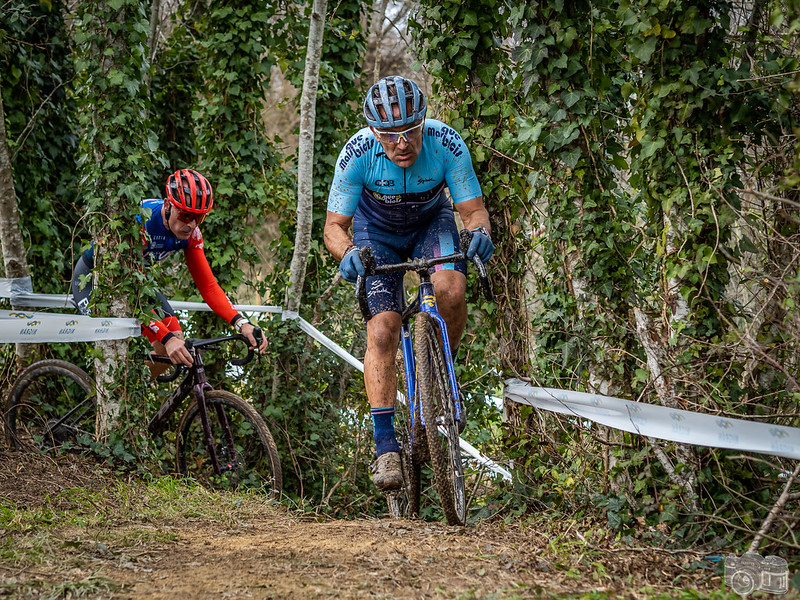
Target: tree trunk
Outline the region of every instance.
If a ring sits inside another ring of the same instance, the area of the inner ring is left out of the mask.
[[[310,22],[304,78],[300,107],[301,114],[298,155],[297,218],[297,227],[294,252],[291,263],[289,284],[286,297],[286,308],[291,311],[298,311],[300,306],[308,256],[310,249],[313,209],[313,165],[316,107],[316,98],[327,0],[314,0]]]
[[[372,33],[375,37],[375,55],[373,67],[373,83],[376,83],[380,78],[382,44],[383,36],[383,24],[388,0],[375,0],[373,7],[373,14],[370,28]]]
[[[76,95],[79,99],[79,117],[82,130],[80,170],[82,190],[90,216],[87,222],[95,242],[95,283],[91,297],[98,316],[129,317],[133,314],[132,300],[140,291],[132,274],[139,270],[140,261],[137,188],[144,183],[144,177],[149,168],[147,113],[149,106],[145,75],[147,58],[151,3],[146,0],[119,4],[87,0],[77,4],[76,59],[82,66],[77,78]],[[111,340],[96,342],[95,374],[97,389],[97,439],[107,439],[125,402],[130,399],[134,386],[144,385],[136,378],[128,379],[128,340]],[[141,155],[133,161],[131,155]]]
[[[6,278],[21,278],[30,277],[25,246],[21,231],[18,206],[13,179],[13,170],[6,135],[6,129],[2,99],[2,94],[0,89],[0,245],[2,252]],[[16,344],[17,359],[21,363],[30,356],[33,346],[29,344]],[[12,301],[12,308],[17,308]]]

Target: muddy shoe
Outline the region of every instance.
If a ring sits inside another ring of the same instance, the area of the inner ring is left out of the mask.
[[[376,461],[372,464],[373,477],[372,478],[373,482],[378,489],[382,491],[386,491],[399,489],[402,485],[402,478],[400,456],[398,452],[386,452],[378,457]]]

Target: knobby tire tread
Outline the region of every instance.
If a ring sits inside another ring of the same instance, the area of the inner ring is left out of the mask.
[[[428,357],[435,352],[441,352],[436,335],[436,329],[433,325],[431,317],[425,313],[419,313],[415,319],[415,329],[414,344],[417,372],[417,377],[423,414],[425,418],[425,428],[436,487],[439,494],[441,507],[449,525],[464,525],[465,519],[459,517],[453,492],[453,483],[448,465],[450,457],[445,455],[436,422],[437,417],[442,416],[442,394],[437,384],[435,366],[441,362]]]
[[[235,394],[222,390],[210,390],[205,393],[206,406],[212,425],[217,421],[217,416],[214,406],[218,404],[230,407],[239,412],[253,427],[256,432],[268,458],[272,479],[272,490],[270,495],[274,498],[279,498],[282,490],[282,470],[278,452],[274,439],[266,423],[259,413],[247,402]],[[185,442],[188,431],[199,412],[199,404],[193,400],[180,421],[176,443],[176,459],[178,472],[185,476],[190,475],[186,458]]]
[[[78,384],[87,396],[91,396],[92,412],[96,412],[96,400],[94,382],[85,371],[76,365],[59,359],[44,359],[33,363],[21,372],[9,393],[5,407],[3,420],[7,443],[13,448],[20,449],[17,433],[17,426],[18,408],[25,403],[25,393],[36,380],[54,376],[64,377],[73,381]]]

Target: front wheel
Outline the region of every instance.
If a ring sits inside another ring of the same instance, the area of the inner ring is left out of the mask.
[[[403,478],[403,485],[399,490],[387,492],[386,495],[390,516],[394,518],[418,518],[420,510],[421,478],[421,463],[414,458],[414,445],[420,442],[413,439],[414,431],[412,423],[415,420],[410,418],[408,404],[397,403],[395,415],[395,428],[398,442],[400,446],[401,467]],[[417,410],[416,421],[420,418]]]
[[[176,451],[178,471],[185,476],[190,476],[207,486],[231,489],[257,489],[265,491],[274,498],[279,498],[282,487],[282,471],[276,446],[272,435],[263,419],[251,405],[237,395],[221,390],[211,390],[204,394],[213,445],[220,471],[216,472],[206,441],[200,408],[196,401],[189,406],[179,423]]]
[[[4,415],[6,439],[11,447],[25,451],[48,451],[60,447],[65,449],[87,446],[93,441],[96,423],[96,398],[93,381],[82,369],[68,362],[55,359],[49,359],[33,363],[20,374],[9,394]]]
[[[420,400],[436,487],[439,494],[442,509],[449,525],[464,525],[466,521],[466,497],[459,441],[459,433],[453,401],[454,396],[438,334],[438,328],[428,313],[419,313],[415,320],[415,338],[414,342]],[[440,436],[440,428],[445,432]]]

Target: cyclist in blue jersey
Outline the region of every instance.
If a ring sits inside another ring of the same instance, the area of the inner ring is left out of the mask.
[[[363,107],[368,126],[353,135],[339,154],[328,200],[324,239],[327,248],[339,262],[343,279],[352,282],[365,272],[358,253],[361,247],[369,246],[378,264],[396,263],[411,258],[441,256],[457,251],[460,243],[453,205],[466,228],[474,232],[468,255],[470,259],[477,253],[484,262],[494,254],[489,218],[468,149],[458,133],[442,122],[426,118],[427,105],[424,94],[412,80],[392,75],[380,80],[368,90]],[[367,277],[366,292],[372,317],[367,323],[367,347],[364,359],[365,386],[371,408],[376,446],[376,460],[373,466],[373,481],[380,490],[398,489],[402,484],[399,450],[393,423],[396,392],[395,357],[401,333],[402,273]],[[446,320],[451,346],[457,348],[467,319],[466,294],[466,266],[462,263],[437,266],[431,276],[435,289],[439,311]]]

